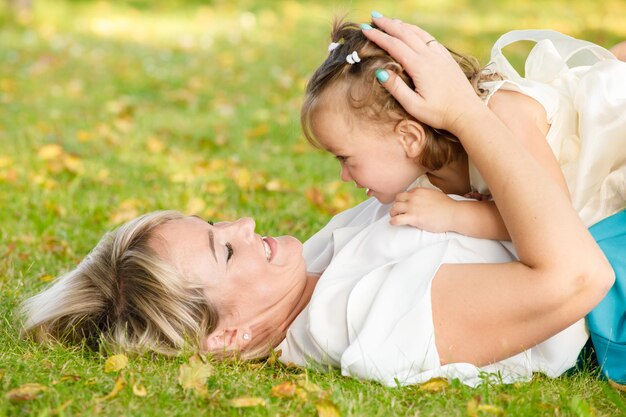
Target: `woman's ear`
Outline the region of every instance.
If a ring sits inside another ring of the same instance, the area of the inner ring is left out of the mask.
[[[415,158],[420,155],[425,144],[426,138],[426,134],[423,127],[420,123],[413,120],[404,119],[397,123],[393,131],[398,135],[398,138],[408,158]]]
[[[227,329],[217,329],[205,338],[202,345],[203,349],[210,352],[215,351],[230,351],[243,350],[250,342],[252,338],[252,335],[249,328],[229,328]]]

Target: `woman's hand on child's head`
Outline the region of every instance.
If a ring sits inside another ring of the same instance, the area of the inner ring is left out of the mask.
[[[403,68],[411,77],[416,89],[412,90],[398,77],[391,71],[377,72],[377,77],[382,84],[402,105],[408,112],[419,120],[433,127],[446,129],[454,133],[455,122],[465,114],[470,114],[474,105],[482,105],[473,88],[456,62],[445,47],[435,40],[433,36],[419,27],[402,22],[397,19],[390,19],[383,17],[373,17],[373,21],[385,32],[372,28],[367,25],[362,25],[365,36],[385,50],[400,63]]]
[[[454,217],[454,211],[456,207],[456,201],[449,197],[444,193],[438,190],[423,188],[414,188],[414,189],[398,194],[390,210],[391,219],[390,222],[393,225],[410,225],[420,229],[432,232],[445,232],[453,230],[452,225]]]

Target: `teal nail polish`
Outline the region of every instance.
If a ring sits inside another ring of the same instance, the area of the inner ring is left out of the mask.
[[[389,80],[389,74],[386,70],[382,69],[378,69],[375,71],[375,75],[379,82],[384,83]]]
[[[361,26],[361,29],[365,31],[373,29],[371,28],[373,27],[368,24],[364,23],[363,23],[359,26]]]
[[[374,11],[371,12],[372,19],[373,18],[379,18],[384,16],[379,12],[374,10]]]

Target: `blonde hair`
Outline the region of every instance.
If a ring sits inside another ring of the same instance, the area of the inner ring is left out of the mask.
[[[388,53],[366,38],[356,23],[335,19],[331,33],[331,41],[340,44],[328,56],[324,62],[314,73],[307,84],[304,102],[301,111],[301,123],[305,137],[313,146],[320,147],[314,134],[311,123],[312,114],[320,101],[320,97],[330,88],[338,88],[339,83],[347,83],[346,103],[361,115],[373,121],[388,121],[415,120],[386,89],[376,81],[375,71],[380,68],[395,72],[410,88],[414,89],[414,85],[410,77]],[[436,170],[466,154],[458,139],[447,131],[435,129],[423,124],[426,134],[426,143],[423,151],[416,162],[430,170]],[[481,82],[503,78],[499,74],[490,72],[480,66],[477,59],[450,51],[479,96],[483,96],[487,93],[479,87]],[[354,51],[358,52],[361,62],[352,65],[346,61],[346,56]]]
[[[68,344],[86,344],[93,348],[103,344],[122,351],[139,353],[153,351],[168,355],[179,354],[191,339],[197,343],[216,328],[219,318],[217,310],[207,297],[200,286],[186,279],[180,271],[167,262],[161,260],[149,243],[157,226],[169,221],[184,218],[183,214],[173,211],[160,211],[141,216],[106,234],[96,246],[76,268],[60,277],[42,292],[24,301],[20,311],[23,322],[21,334],[41,342],[56,341]]]

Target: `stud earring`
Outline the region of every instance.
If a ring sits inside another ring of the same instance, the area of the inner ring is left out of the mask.
[[[250,339],[250,335],[248,333],[244,333],[242,336],[242,339],[246,341],[248,341]]]

